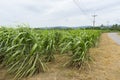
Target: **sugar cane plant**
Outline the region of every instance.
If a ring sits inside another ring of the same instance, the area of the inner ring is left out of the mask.
[[[41,44],[40,46],[37,38],[37,36],[36,38],[34,33],[30,30],[26,28],[27,29],[23,28],[20,28],[16,30],[11,29],[13,30],[7,29],[2,29],[0,35],[0,44],[1,42],[0,49],[1,49],[0,52],[1,55],[0,56],[2,60],[0,60],[3,65],[4,66],[8,68],[8,72],[11,73],[15,74],[14,80],[15,79],[19,79],[26,76],[32,76],[34,74],[38,73],[42,71],[45,71],[45,67],[46,68],[44,64],[41,59],[41,54],[42,56],[41,49]]]
[[[64,38],[62,44],[61,42],[62,47],[61,45],[62,49],[61,52],[64,53],[66,51],[71,51],[73,55],[71,56],[71,60],[66,63],[65,65],[67,65],[72,66],[77,68],[81,68],[81,67],[89,58],[90,57],[88,53],[87,52],[91,46],[92,47],[96,42],[96,41],[100,35],[100,34],[99,30],[98,32],[94,32],[94,34],[89,34],[89,32],[83,31],[85,32],[81,32],[77,31],[80,33],[75,33],[74,31],[72,32],[70,32],[69,38],[68,36]],[[64,39],[66,39],[67,37],[67,41],[64,41]],[[72,35],[70,34],[72,33]]]
[[[28,28],[15,28],[17,29],[11,28],[0,28],[0,64],[8,69],[8,73],[11,73],[15,75],[14,78],[14,79],[18,80],[22,78],[27,76],[31,76],[38,73],[43,72],[47,70],[47,66],[45,65],[47,62],[51,62],[56,59],[55,58],[54,54],[56,53],[61,55],[64,54],[68,54],[68,55],[70,58],[70,60],[65,62],[65,65],[67,65],[78,68],[81,68],[85,62],[89,60],[90,55],[88,53],[89,48],[93,47],[99,39],[99,38],[101,31],[97,30],[35,30]]]

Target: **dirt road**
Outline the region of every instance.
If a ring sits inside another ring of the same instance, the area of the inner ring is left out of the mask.
[[[88,73],[90,74],[88,74],[90,78],[91,79],[86,78],[86,80],[120,80],[120,45],[118,45],[119,41],[117,36],[116,33],[104,33],[106,34],[102,34],[99,46],[97,47],[99,48],[94,48],[90,50],[91,55],[92,55],[94,60],[94,64],[91,65],[91,72]]]

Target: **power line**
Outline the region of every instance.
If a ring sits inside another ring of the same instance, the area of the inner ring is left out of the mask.
[[[109,27],[109,23],[111,22],[107,21],[107,27]]]
[[[76,1],[77,0],[73,0],[73,1],[78,8],[82,11],[82,13],[86,15],[85,11],[82,9]]]
[[[74,0],[73,1],[76,5],[82,12],[86,17],[87,15],[87,19],[89,17],[83,9],[79,6],[79,4]],[[97,14],[96,16],[95,12],[93,16],[92,14],[93,19],[92,23],[93,21],[93,28],[95,26]],[[91,19],[89,18],[90,20],[91,22]]]
[[[73,0],[74,3],[80,10],[87,18],[89,18],[90,22],[91,21],[91,17],[90,19],[89,17],[83,9],[82,9],[76,0]]]

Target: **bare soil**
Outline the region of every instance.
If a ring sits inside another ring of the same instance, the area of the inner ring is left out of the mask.
[[[110,40],[112,39],[108,37],[107,33],[105,33],[101,35],[100,42],[98,47],[92,48],[89,50],[89,52],[92,57],[93,61],[88,64],[91,66],[81,70],[74,69],[63,67],[63,65],[68,59],[69,61],[69,57],[65,55],[55,55],[56,59],[55,62],[52,62],[47,64],[49,68],[49,70],[47,72],[43,73],[41,73],[32,77],[26,78],[22,80],[120,80],[120,46],[116,44],[113,40]],[[6,76],[6,70],[4,69],[0,69],[0,80],[11,80],[10,77],[9,78],[7,74]]]

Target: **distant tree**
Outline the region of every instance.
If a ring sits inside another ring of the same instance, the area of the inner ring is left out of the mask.
[[[103,28],[104,26],[102,23],[100,27]]]
[[[113,24],[111,28],[111,30],[115,30],[120,31],[120,25],[116,24]]]

